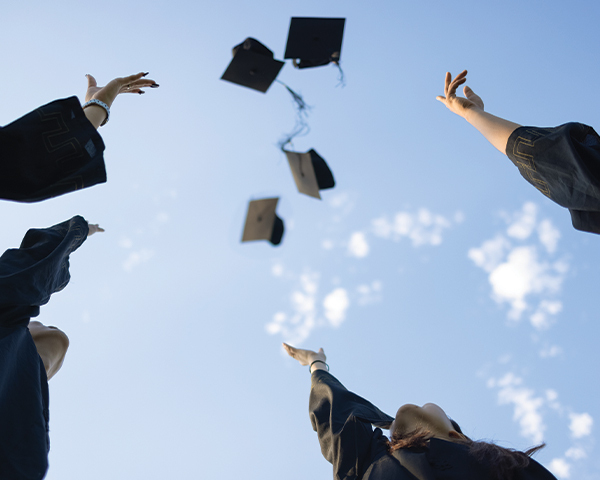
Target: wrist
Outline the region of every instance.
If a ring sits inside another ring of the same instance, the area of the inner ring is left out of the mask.
[[[484,110],[476,106],[472,106],[468,108],[467,108],[463,115],[463,118],[469,123],[473,123],[474,118],[481,115],[481,113],[485,111]]]
[[[82,107],[86,116],[96,129],[104,125],[108,122],[110,115],[110,107],[105,103],[96,99],[92,99],[82,105]]]
[[[309,373],[313,374],[312,373],[317,370],[324,370],[329,371],[329,367],[325,362],[323,359],[317,358],[313,360],[312,360],[309,365]]]

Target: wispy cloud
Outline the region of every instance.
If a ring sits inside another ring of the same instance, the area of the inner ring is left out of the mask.
[[[580,447],[570,447],[565,453],[565,457],[575,460],[579,460],[587,457],[587,455],[584,449]]]
[[[415,212],[399,211],[391,217],[385,216],[377,218],[372,221],[372,230],[375,236],[386,239],[390,239],[394,241],[399,241],[404,238],[410,240],[415,248],[424,245],[436,246],[441,244],[443,240],[443,232],[448,229],[455,223],[461,223],[465,216],[460,212],[455,213],[453,220],[432,212],[425,208],[422,208]]]
[[[155,255],[154,251],[150,249],[143,248],[136,251],[131,252],[128,256],[123,263],[123,268],[126,272],[130,273],[134,268],[148,261]]]
[[[519,423],[521,435],[529,439],[534,443],[541,443],[546,429],[540,410],[545,402],[544,397],[535,395],[533,390],[523,386],[523,381],[513,373],[508,373],[499,379],[491,378],[487,381],[488,388],[498,388],[498,401],[500,405],[510,404],[514,407],[513,415],[513,419]]]
[[[540,352],[540,356],[543,358],[550,358],[555,357],[561,354],[563,350],[560,346],[555,345],[551,345],[543,348]]]
[[[564,406],[558,401],[558,393],[553,389],[546,389],[543,394],[536,394],[534,390],[524,385],[523,379],[511,371],[498,378],[491,377],[487,381],[487,387],[497,389],[498,401],[500,405],[511,405],[513,409],[513,419],[520,425],[520,434],[535,444],[542,443],[546,427],[544,420],[544,413],[553,412],[564,420],[566,412],[569,420],[569,427],[574,444],[568,448],[562,457],[556,457],[549,463],[549,469],[560,479],[570,479],[572,463],[587,457],[586,450],[575,442],[592,434],[593,418],[587,413],[573,413],[570,407]]]
[[[323,296],[319,296],[320,273],[308,271],[299,276],[296,286],[290,295],[291,313],[280,311],[275,313],[271,321],[264,326],[266,330],[270,335],[280,334],[285,341],[297,346],[309,337],[314,328],[326,325],[337,328],[345,321],[347,312],[350,305],[350,300],[347,290],[341,287],[337,287]],[[324,298],[320,303],[319,298]]]
[[[357,305],[364,306],[373,303],[380,302],[382,299],[382,293],[383,285],[381,281],[376,280],[368,284],[362,284],[356,287],[357,297]]]
[[[349,193],[345,192],[340,192],[335,194],[329,199],[328,203],[335,211],[333,218],[333,222],[339,222],[345,217],[351,213],[354,208],[355,203],[352,197]]]
[[[479,267],[488,273],[488,279],[492,289],[492,298],[499,304],[507,303],[510,307],[508,313],[508,318],[515,321],[520,319],[525,312],[530,312],[529,320],[538,331],[548,328],[556,316],[562,309],[562,302],[556,298],[560,291],[569,266],[565,260],[554,258],[560,233],[547,218],[538,222],[538,206],[528,201],[521,210],[511,215],[504,214],[507,224],[506,231],[482,243],[481,247],[471,248],[468,252],[468,257]],[[537,238],[532,234],[537,231]]]

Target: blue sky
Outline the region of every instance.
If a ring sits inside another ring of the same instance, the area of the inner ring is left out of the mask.
[[[203,477],[280,479],[329,478],[332,468],[322,457],[306,411],[310,381],[307,369],[287,358],[280,347],[282,340],[310,349],[324,347],[333,375],[392,415],[402,403],[438,402],[471,436],[522,449],[544,440],[548,446],[535,457],[562,479],[600,479],[596,442],[599,411],[597,326],[598,237],[572,229],[568,212],[545,198],[520,177],[515,167],[467,124],[434,99],[442,92],[444,73],[469,69],[468,83],[483,99],[488,111],[524,125],[552,126],[574,120],[598,127],[597,66],[593,52],[600,39],[596,23],[600,7],[594,2],[384,2],[307,1],[102,3],[31,1],[4,6],[0,24],[3,63],[0,118],[2,126],[52,99],[85,94],[85,73],[94,74],[100,84],[120,75],[146,70],[162,87],[143,96],[120,96],[113,106],[110,123],[102,129],[109,183],[35,205],[2,203],[0,241],[4,249],[17,245],[27,228],[51,225],[79,213],[107,231],[91,238],[71,259],[72,283],[41,310],[40,321],[62,327],[72,341],[63,369],[51,382],[51,466],[47,479],[150,479]],[[338,184],[319,201],[297,193],[278,140],[295,125],[290,95],[277,83],[265,95],[219,80],[231,57],[231,47],[252,35],[282,58],[291,16],[346,17],[342,59],[347,86],[339,88],[334,67],[298,71],[288,61],[278,77],[303,95],[310,107],[309,134],[293,141],[297,152],[314,148],[329,163]],[[278,212],[287,225],[282,245],[274,249],[267,243],[239,244],[247,201],[267,196],[281,196]]]

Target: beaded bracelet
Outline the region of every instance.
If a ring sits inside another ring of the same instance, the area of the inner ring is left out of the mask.
[[[108,121],[110,116],[110,110],[109,106],[105,103],[99,100],[95,99],[91,99],[82,106],[82,110],[91,105],[97,105],[101,107],[105,110],[107,115],[105,120],[102,122],[100,126],[104,126]]]
[[[329,371],[329,366],[325,361],[321,360],[316,360],[312,362],[309,367],[309,373],[312,374],[311,370],[312,366],[316,363],[321,363],[325,364],[327,371]]]

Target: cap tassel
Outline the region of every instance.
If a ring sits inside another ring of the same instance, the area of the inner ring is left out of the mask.
[[[310,108],[306,103],[301,95],[296,92],[283,82],[276,80],[279,83],[285,87],[292,97],[296,113],[296,122],[294,128],[290,133],[286,135],[284,139],[278,143],[279,147],[283,150],[285,145],[292,142],[292,139],[300,135],[306,135],[310,130],[306,120]]]
[[[339,63],[340,62],[335,61],[333,62],[332,62],[338,69],[339,70],[338,83],[335,87],[341,86],[342,88],[346,86],[345,76],[343,71]]]

